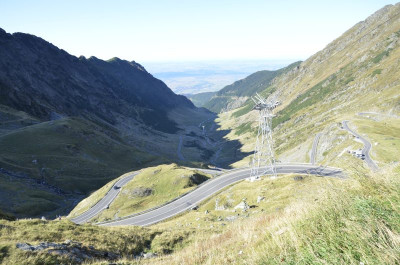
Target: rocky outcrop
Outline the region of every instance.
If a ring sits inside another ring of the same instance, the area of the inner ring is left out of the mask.
[[[244,199],[243,201],[238,204],[238,205],[234,207],[235,211],[236,209],[240,209],[244,212],[246,212],[250,207]]]
[[[198,173],[194,173],[190,175],[184,175],[180,177],[185,178],[189,178],[189,180],[185,187],[191,187],[199,185],[204,182],[208,180],[209,178],[206,176],[202,174]]]
[[[134,197],[145,197],[150,196],[153,192],[154,191],[150,188],[143,187],[140,187],[133,189],[131,195]]]
[[[69,240],[67,240],[63,243],[42,242],[37,245],[32,245],[28,243],[17,243],[16,247],[21,250],[34,252],[45,251],[48,253],[55,255],[66,257],[70,260],[75,264],[80,264],[85,261],[90,260],[98,259],[107,260],[111,261],[120,258],[120,255],[112,252],[96,250],[93,246],[82,246],[82,243],[77,242]]]
[[[265,200],[265,197],[263,196],[258,196],[257,199],[257,203],[259,203],[264,200]]]

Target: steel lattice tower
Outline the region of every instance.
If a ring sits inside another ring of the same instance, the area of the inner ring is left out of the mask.
[[[251,163],[251,171],[250,175],[249,180],[252,181],[259,179],[262,175],[269,174],[272,178],[276,178],[276,173],[274,153],[273,145],[272,128],[272,116],[273,118],[272,110],[279,104],[277,101],[273,102],[268,102],[256,93],[256,97],[252,98],[255,103],[254,109],[259,111],[259,116],[258,133],[257,135],[255,149]]]

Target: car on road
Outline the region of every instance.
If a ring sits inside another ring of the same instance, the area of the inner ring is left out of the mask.
[[[112,187],[116,190],[121,188],[119,186],[116,186]]]

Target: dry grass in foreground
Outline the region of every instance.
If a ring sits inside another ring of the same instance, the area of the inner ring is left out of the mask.
[[[354,174],[353,178],[345,181],[340,185],[325,190],[318,201],[298,201],[285,208],[282,213],[273,213],[235,223],[225,231],[219,234],[199,236],[191,245],[171,255],[148,261],[142,262],[148,264],[358,264],[400,264],[400,167],[390,166],[380,172],[367,176]]]

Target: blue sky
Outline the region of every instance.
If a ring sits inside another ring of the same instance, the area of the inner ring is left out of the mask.
[[[352,26],[387,4],[393,4],[397,1],[371,0],[334,1],[254,0],[241,1],[233,0],[158,0],[128,1],[116,0],[112,1],[42,0],[31,1],[13,0],[0,0],[0,27],[9,32],[25,32],[39,36],[74,55],[95,56],[106,60],[115,56],[125,59],[143,62],[220,60],[305,59],[322,48]]]

